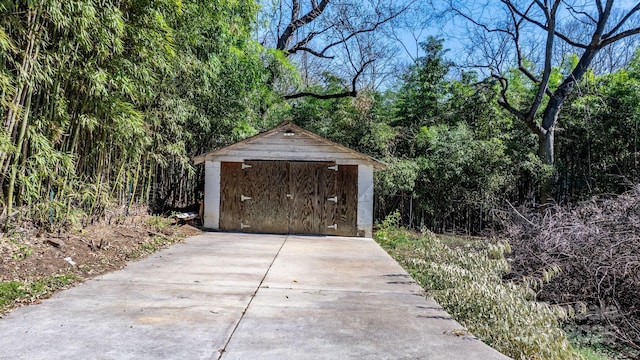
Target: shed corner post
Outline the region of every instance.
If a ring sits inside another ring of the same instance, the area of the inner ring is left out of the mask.
[[[369,165],[358,165],[358,190],[357,223],[358,236],[361,236],[369,238],[373,238],[373,212],[374,194],[373,171],[373,166]]]
[[[204,203],[203,226],[204,228],[217,230],[219,229],[220,211],[220,196],[221,174],[221,163],[218,161],[205,161],[205,182]]]

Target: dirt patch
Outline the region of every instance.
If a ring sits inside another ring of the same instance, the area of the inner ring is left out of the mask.
[[[96,224],[80,229],[50,233],[40,233],[38,229],[28,224],[17,225],[10,231],[0,234],[0,283],[12,281],[27,284],[43,279],[61,275],[69,276],[74,280],[66,286],[75,284],[104,273],[123,268],[127,262],[140,258],[178,242],[187,237],[199,234],[200,230],[194,226],[176,223],[171,220],[144,215],[127,218],[111,224],[107,223]],[[18,299],[10,308],[37,301],[51,294],[47,293],[42,296],[34,296]]]

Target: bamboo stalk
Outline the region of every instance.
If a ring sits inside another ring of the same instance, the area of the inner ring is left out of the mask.
[[[144,202],[148,204],[149,204],[150,199],[150,195],[152,187],[152,178],[154,166],[153,167],[152,161],[149,160],[149,157],[147,153],[146,157],[147,159],[145,160],[147,175],[146,185],[145,189]]]
[[[131,191],[129,202],[127,208],[127,215],[128,213],[130,208],[133,203],[136,191],[137,191],[137,187],[139,179],[139,175],[141,167],[141,161],[138,161],[137,168],[134,176],[133,183],[133,187]]]
[[[13,163],[11,170],[7,192],[7,213],[8,215],[12,213],[13,207],[15,184],[18,168],[18,159],[19,155],[22,151],[22,148],[28,123],[28,117],[31,104],[31,96],[29,95],[27,99],[27,103],[25,107],[25,111],[18,138],[17,144],[18,148],[16,152],[16,158]],[[8,225],[10,221],[10,216],[7,216],[7,221],[6,225]]]
[[[35,34],[37,33],[39,13],[35,7],[34,9],[29,11],[27,17],[28,33],[26,37],[27,41],[22,63],[18,71],[18,87],[18,91],[12,100],[7,113],[7,119],[5,123],[8,135],[13,138],[14,134],[15,126],[17,122],[18,109],[24,109],[24,105],[27,101],[31,102],[31,85],[27,79],[31,68],[32,60],[37,57],[39,48],[35,46]],[[0,153],[0,166],[2,166],[2,177],[0,177],[0,187],[2,187],[6,176],[12,163],[11,153]],[[21,149],[17,149],[15,153],[15,157],[19,157]],[[16,141],[15,144],[21,147],[20,141]],[[12,203],[14,194],[10,194]],[[9,204],[9,193],[6,200]],[[14,159],[13,164],[18,160]],[[28,116],[24,114],[25,119]],[[29,95],[27,100],[27,94]]]
[[[118,186],[117,187],[118,183],[119,182],[123,172],[124,172],[124,168],[126,163],[123,161],[119,169],[118,173],[116,177],[110,193],[110,197],[113,198]]]
[[[3,175],[7,174],[11,165],[12,154],[7,152],[3,153],[0,153],[0,163],[2,166],[2,173]],[[13,103],[10,107],[17,108],[23,108],[23,105],[26,99],[26,95],[28,88],[28,84],[24,84],[23,86],[20,86],[20,93],[21,95],[17,103]],[[17,134],[15,134],[15,123],[17,118],[16,116],[20,112],[14,111],[10,119],[11,124],[8,128],[7,133],[13,140]],[[4,176],[0,180],[0,188],[3,184],[4,180]]]
[[[97,204],[98,199],[100,199],[102,190],[102,162],[100,159],[101,156],[99,154],[98,159],[98,167],[96,175],[96,193],[93,199],[89,214],[89,218],[92,218],[94,216],[94,212]]]

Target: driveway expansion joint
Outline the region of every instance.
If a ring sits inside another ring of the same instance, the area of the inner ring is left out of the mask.
[[[260,282],[251,295],[249,300],[246,306],[243,310],[240,317],[234,326],[232,330],[225,343],[223,348],[219,349],[219,354],[216,360],[220,360],[225,353],[228,346],[230,342],[244,318],[248,310],[256,296],[258,292],[262,286],[272,267],[289,237],[288,235],[285,237],[268,267],[261,279]]]

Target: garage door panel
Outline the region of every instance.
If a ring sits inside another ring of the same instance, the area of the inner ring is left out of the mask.
[[[333,235],[337,234],[336,213],[338,200],[336,190],[337,171],[335,169],[335,163],[324,163],[316,168],[317,190],[317,196],[319,204],[317,216],[318,222],[318,234]]]
[[[243,212],[242,223],[243,231],[249,232],[288,233],[288,206],[286,194],[288,186],[287,175],[287,161],[245,161],[242,179],[243,198],[242,204]]]
[[[242,191],[241,184],[242,171],[241,167],[241,163],[229,162],[221,162],[221,180],[220,189],[221,193],[220,202],[220,229],[227,231],[237,231],[241,230],[240,225],[240,220],[242,217],[242,204],[240,200],[240,196]]]
[[[317,182],[316,179],[316,171],[317,163],[299,162],[289,162],[289,191],[291,195],[291,201],[289,229],[290,233],[307,234],[317,233],[318,229],[318,223],[316,215],[318,204],[316,193]]]
[[[358,165],[341,165],[338,167],[336,191],[338,199],[336,214],[336,218],[337,228],[336,235],[343,236],[357,236],[357,215],[358,193]]]

